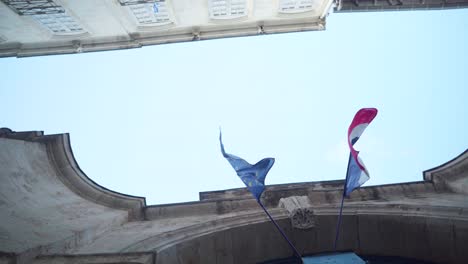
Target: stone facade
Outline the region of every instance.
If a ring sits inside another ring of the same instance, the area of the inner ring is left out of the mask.
[[[452,0],[448,1],[444,0],[341,0],[335,9],[335,12],[365,12],[388,11],[399,11],[430,10],[447,9],[468,8],[468,0]]]
[[[64,54],[77,54],[87,52],[136,48],[153,45],[245,36],[293,32],[325,30],[326,17],[332,6],[332,0],[314,0],[305,5],[297,5],[294,1],[248,0],[237,0],[231,6],[231,1],[199,0],[144,0],[108,0],[90,1],[62,0],[34,1],[0,0],[0,57],[21,57]]]
[[[291,219],[291,224],[294,228],[305,229],[313,228],[315,225],[315,221],[313,212],[313,208],[307,196],[291,196],[289,197],[281,198],[279,202],[279,206],[287,210],[289,218]]]
[[[68,134],[46,135],[39,131],[19,132],[1,129],[0,137],[0,264],[90,263],[137,263],[142,264],[167,263],[254,263],[289,257],[293,254],[256,202],[244,188],[200,193],[200,201],[165,205],[146,205],[145,199],[114,192],[96,184],[81,171],[73,156]],[[439,263],[466,263],[468,256],[466,245],[468,238],[468,195],[465,188],[468,184],[468,150],[459,156],[438,167],[424,172],[424,181],[366,187],[356,190],[346,202],[342,224],[342,235],[338,245],[339,251],[350,250],[362,255],[397,256]],[[327,181],[268,186],[262,197],[263,202],[301,253],[307,255],[332,251],[343,181]]]

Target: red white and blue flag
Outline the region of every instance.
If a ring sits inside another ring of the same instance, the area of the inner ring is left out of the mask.
[[[345,196],[349,196],[350,193],[355,189],[359,187],[366,182],[369,178],[369,174],[363,162],[359,157],[359,152],[355,150],[353,146],[358,140],[366,128],[370,124],[377,114],[378,110],[375,108],[361,108],[356,114],[348,130],[348,143],[350,150],[350,155],[346,180]]]

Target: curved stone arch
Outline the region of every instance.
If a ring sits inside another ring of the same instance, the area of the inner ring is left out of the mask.
[[[138,252],[140,253],[117,254],[105,254],[71,255],[40,256],[34,260],[32,264],[64,264],[62,263],[71,264],[154,264],[156,257],[155,253],[149,252]]]
[[[456,236],[468,232],[468,221],[462,217],[453,217],[458,213],[455,207],[451,212],[433,207],[421,209],[400,207],[377,208],[368,207],[360,209],[350,208],[344,212],[342,226],[342,235],[338,245],[338,251],[353,251],[361,255],[391,256],[407,258],[438,263],[463,263],[468,257],[468,252],[462,249],[466,246],[462,236]],[[253,214],[216,220],[179,229],[140,241],[124,249],[123,252],[153,251],[157,252],[157,263],[257,263],[275,259],[281,259],[293,256],[292,251],[261,211]],[[303,255],[319,254],[332,251],[337,215],[329,211],[337,211],[334,207],[318,209],[315,220],[316,226],[306,230],[293,228],[284,211],[276,209],[272,210],[274,217]]]
[[[440,190],[447,189],[450,191],[457,193],[468,194],[468,148],[465,151],[453,159],[443,164],[431,169],[424,171],[423,174],[424,180],[433,182]]]
[[[200,194],[201,201],[175,204],[147,206],[144,198],[127,195],[106,189],[88,178],[79,167],[73,155],[68,134],[44,136],[41,131],[17,132],[0,128],[0,162],[4,163],[2,190],[8,203],[4,213],[13,208],[12,213],[1,215],[2,225],[8,227],[3,245],[0,259],[15,259],[19,263],[30,263],[34,257],[39,263],[75,263],[112,263],[129,262],[125,254],[145,254],[143,263],[254,263],[290,257],[292,252],[257,204],[243,188]],[[425,181],[365,187],[355,191],[347,201],[344,210],[341,238],[337,248],[341,251],[351,250],[363,255],[396,256],[438,263],[465,263],[468,256],[465,243],[468,237],[468,184],[468,150],[452,161],[425,172]],[[262,198],[263,203],[304,255],[330,252],[333,244],[342,183],[334,182],[308,183],[268,186]],[[299,208],[311,210],[312,224],[302,229],[294,229],[287,210],[278,207],[282,198],[298,197],[308,202],[296,204]],[[23,242],[12,245],[13,240]]]
[[[270,223],[264,212],[256,211],[255,212],[245,213],[241,215],[226,217],[220,217],[217,219],[187,226],[153,236],[147,238],[130,245],[122,249],[121,252],[162,251],[195,238],[210,234],[214,234],[223,231],[244,226],[254,225],[258,223]],[[282,219],[287,220],[287,216],[281,209],[270,210],[271,215],[277,219]]]
[[[48,155],[51,162],[54,166],[61,181],[71,190],[80,196],[95,203],[111,208],[129,211],[129,220],[143,220],[143,209],[146,205],[146,201],[145,197],[141,197],[124,194],[110,190],[98,184],[89,178],[80,168],[73,154],[71,146],[69,133],[54,135],[48,135],[36,138],[33,141],[41,142],[46,144]]]

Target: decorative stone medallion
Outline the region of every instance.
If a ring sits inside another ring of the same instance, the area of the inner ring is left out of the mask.
[[[315,225],[314,215],[312,207],[307,196],[292,196],[285,198],[281,198],[279,202],[279,206],[287,210],[293,227],[300,229],[308,229],[314,227]]]

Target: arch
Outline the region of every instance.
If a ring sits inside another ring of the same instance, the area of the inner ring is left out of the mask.
[[[88,177],[80,168],[73,154],[71,146],[69,133],[54,135],[48,135],[40,137],[35,140],[46,144],[48,155],[51,163],[53,164],[59,178],[67,187],[78,195],[92,202],[111,208],[128,211],[130,220],[143,218],[143,209],[146,205],[146,201],[145,197],[141,197],[124,194],[110,190],[98,184]]]
[[[400,257],[438,263],[464,263],[468,257],[465,241],[468,233],[468,222],[462,219],[457,219],[434,207],[429,209],[428,214],[413,214],[405,213],[406,208],[380,213],[376,209],[368,208],[375,213],[354,212],[348,211],[343,217],[341,237],[338,244],[337,251],[353,251],[358,254],[363,255]],[[213,227],[211,231],[196,226],[192,229],[202,231],[196,234],[186,229],[178,230],[172,233],[139,242],[126,249],[133,252],[142,250],[157,251],[157,263],[256,263],[291,257],[293,253],[271,223],[264,219],[258,214],[257,220],[246,224],[239,220],[234,223]],[[308,229],[296,229],[292,227],[289,219],[284,215],[276,215],[277,221],[303,255],[313,255],[332,251],[335,229],[337,218],[336,214],[320,214],[315,217],[315,227]],[[216,223],[207,223],[207,225],[216,225]]]

